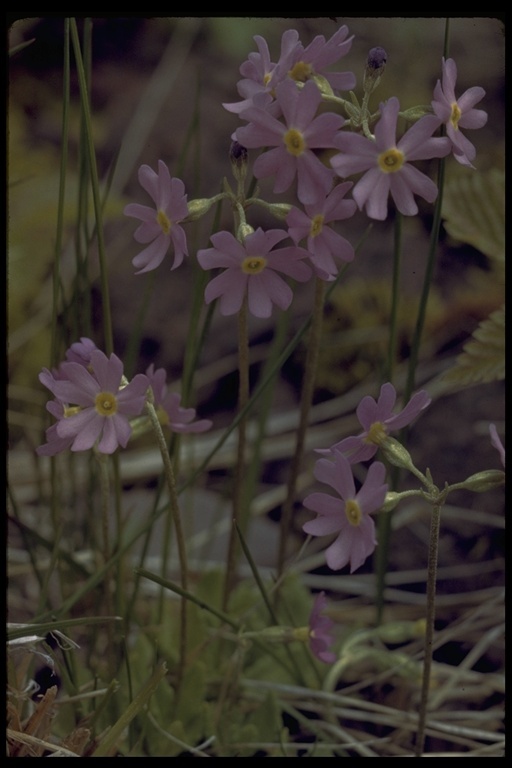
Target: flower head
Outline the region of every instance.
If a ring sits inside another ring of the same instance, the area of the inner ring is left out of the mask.
[[[195,408],[184,408],[180,406],[181,397],[178,393],[169,391],[166,381],[167,376],[166,371],[162,368],[155,370],[153,363],[147,369],[146,373],[154,395],[154,404],[161,423],[167,426],[174,432],[182,433],[207,431],[212,425],[212,421],[205,419],[194,421],[196,413]]]
[[[66,352],[66,358],[68,362],[75,362],[87,366],[90,364],[90,360],[91,352],[97,348],[95,343],[90,339],[86,337],[81,337],[79,342],[74,342]]]
[[[334,638],[332,634],[332,629],[335,623],[327,616],[323,615],[327,602],[324,591],[316,595],[309,620],[309,626],[310,648],[312,652],[317,658],[326,663],[333,663],[337,657],[333,651],[329,650],[334,642]]]
[[[488,116],[485,111],[473,108],[485,95],[485,90],[477,86],[468,89],[457,99],[455,95],[455,87],[457,79],[457,69],[454,59],[443,59],[442,66],[442,82],[438,80],[434,90],[434,98],[432,102],[432,108],[439,121],[446,125],[446,133],[451,142],[455,159],[462,165],[473,167],[472,162],[476,155],[476,150],[474,146],[459,129],[475,129],[483,127],[486,123]]]
[[[313,203],[321,194],[326,195],[331,189],[333,177],[332,171],[326,167],[312,150],[333,147],[336,132],[344,123],[344,118],[333,113],[325,113],[315,116],[322,97],[314,82],[308,81],[301,90],[292,79],[288,78],[275,87],[276,100],[283,112],[284,122],[279,120],[264,106],[251,106],[240,115],[249,124],[236,130],[236,140],[248,148],[273,147],[256,158],[253,168],[256,178],[275,176],[274,193],[286,192],[297,175],[297,196],[303,204]]]
[[[498,451],[502,465],[505,467],[505,448],[498,434],[497,429],[495,424],[489,424],[489,430],[491,438],[491,442],[494,448]]]
[[[211,238],[213,248],[200,250],[197,254],[198,261],[203,269],[221,268],[226,270],[212,279],[205,289],[206,304],[220,297],[220,312],[224,315],[231,315],[239,312],[247,291],[249,311],[255,316],[262,318],[270,317],[273,303],[282,309],[287,309],[293,298],[292,290],[279,273],[286,275],[301,282],[308,280],[311,275],[311,269],[303,260],[309,255],[306,250],[294,246],[272,250],[276,244],[287,237],[287,232],[277,229],[264,231],[259,227],[256,231],[246,237],[243,245],[230,233],[226,231],[214,234]]]
[[[304,506],[317,513],[317,518],[304,524],[303,531],[314,536],[324,536],[337,533],[337,539],[325,550],[326,562],[331,569],[338,570],[349,564],[351,573],[361,566],[374,549],[376,545],[374,520],[369,515],[380,509],[384,502],[388,486],[384,483],[385,475],[385,466],[378,461],[370,465],[365,481],[357,493],[350,463],[342,453],[333,449],[333,461],[328,459],[319,459],[316,463],[314,473],[316,479],[331,486],[337,493],[338,497],[319,492],[308,495],[304,501]]]
[[[325,79],[333,90],[352,90],[356,84],[355,75],[351,72],[330,72],[325,69],[337,62],[350,51],[354,36],[348,37],[348,26],[342,25],[327,42],[323,35],[317,35],[305,49],[299,41],[297,30],[290,30],[290,38],[293,34],[297,44],[292,48],[286,64],[288,76],[299,83],[320,76]]]
[[[44,368],[39,379],[55,396],[58,405],[62,406],[63,416],[57,406],[47,407],[59,420],[48,438],[52,449],[39,450],[46,453],[51,450],[55,453],[69,446],[72,451],[89,450],[98,441],[98,451],[111,455],[119,445],[126,447],[132,430],[127,417],[139,415],[143,409],[149,382],[146,376],[138,374],[126,385],[122,385],[123,363],[114,353],[108,358],[101,350],[92,350],[90,357],[90,371],[82,364],[74,362],[61,363],[57,377]],[[57,444],[57,437],[63,442]]]
[[[354,250],[350,242],[333,230],[328,224],[337,221],[347,219],[353,215],[357,207],[354,201],[345,199],[345,195],[352,186],[351,181],[337,185],[327,196],[324,195],[312,204],[305,206],[305,212],[293,207],[287,217],[287,224],[289,228],[289,233],[296,244],[305,237],[311,261],[318,275],[323,279],[333,280],[338,271],[335,258],[348,263],[354,258]]]
[[[355,412],[364,431],[357,436],[350,436],[340,441],[327,450],[319,449],[318,453],[342,452],[348,459],[351,464],[371,459],[377,451],[380,443],[384,441],[390,432],[401,429],[409,424],[430,404],[431,400],[426,391],[422,390],[416,393],[402,410],[395,414],[393,410],[396,400],[396,390],[390,382],[381,386],[378,402],[372,396],[365,396],[360,402]]]
[[[396,136],[397,120],[400,107],[398,99],[393,97],[380,105],[381,117],[375,127],[375,141],[355,133],[339,132],[334,145],[342,152],[331,158],[331,164],[337,174],[344,178],[350,175],[366,171],[360,180],[356,183],[352,193],[361,211],[365,206],[368,217],[379,220],[386,220],[388,200],[390,193],[400,213],[406,215],[416,215],[419,210],[413,196],[418,195],[431,203],[437,198],[437,188],[434,182],[412,165],[412,161],[443,157],[450,152],[450,141],[445,137],[432,137],[433,132],[439,127],[439,121],[435,115],[424,115],[397,141]]]
[[[155,208],[135,203],[127,205],[124,210],[125,215],[142,220],[134,235],[136,241],[143,244],[150,244],[132,260],[133,265],[138,268],[138,274],[156,269],[164,258],[171,243],[174,249],[174,260],[172,269],[177,268],[188,253],[185,233],[179,223],[188,216],[187,198],[183,182],[179,179],[171,178],[168,166],[159,159],[157,174],[147,165],[141,165],[138,176],[141,185],[155,202]]]

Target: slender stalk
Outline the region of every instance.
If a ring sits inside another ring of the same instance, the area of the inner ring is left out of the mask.
[[[173,467],[167,447],[166,441],[153,404],[147,400],[146,407],[158,444],[164,465],[164,473],[169,493],[169,506],[175,528],[180,570],[181,585],[186,591],[188,583],[188,570],[186,549]],[[186,660],[187,632],[187,600],[183,597],[181,602],[180,627],[179,661],[177,667],[175,689],[176,707],[179,701]]]
[[[419,712],[419,717],[415,755],[417,757],[422,756],[424,748],[427,710],[432,662],[434,628],[435,616],[435,601],[439,535],[440,528],[441,502],[433,505],[431,522],[428,561],[427,586],[427,605],[426,626],[425,647],[423,669],[422,687]]]
[[[228,600],[234,583],[239,547],[236,526],[242,516],[242,509],[244,497],[244,475],[246,467],[246,438],[247,416],[245,415],[239,420],[238,431],[238,457],[235,475],[233,494],[233,518],[229,540],[223,598],[223,611],[227,609]],[[246,295],[238,316],[238,343],[239,365],[239,396],[238,407],[239,413],[245,413],[249,400],[249,353],[248,330],[248,316],[247,295]]]
[[[296,488],[303,453],[305,438],[314,391],[322,329],[325,292],[325,282],[317,277],[315,284],[315,290],[314,305],[306,358],[304,376],[301,395],[299,424],[297,430],[295,448],[291,463],[287,486],[287,495],[283,506],[280,524],[280,536],[278,557],[277,574],[278,578],[283,572],[286,555],[286,548],[291,522],[293,506],[295,500]]]

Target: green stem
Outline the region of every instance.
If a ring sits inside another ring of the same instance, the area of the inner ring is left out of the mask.
[[[244,497],[244,475],[246,468],[246,436],[247,418],[245,414],[240,420],[238,427],[238,455],[233,493],[233,517],[229,540],[223,599],[223,610],[227,609],[228,600],[234,583],[238,554],[238,539],[235,527],[242,517],[242,509]],[[238,316],[238,342],[239,364],[239,396],[238,409],[239,413],[245,413],[249,400],[249,356],[247,295],[246,295]]]
[[[296,435],[296,442],[287,484],[287,495],[283,506],[280,524],[280,535],[277,572],[278,579],[283,572],[286,555],[286,548],[288,540],[296,491],[296,487],[303,453],[305,438],[314,391],[322,329],[325,294],[325,282],[317,277],[315,284],[315,291],[314,306],[305,365],[304,376],[301,395],[299,424]]]
[[[426,627],[425,646],[421,698],[420,702],[418,727],[415,757],[422,756],[424,748],[427,709],[432,662],[435,613],[436,576],[437,572],[438,550],[441,509],[441,503],[437,502],[433,507],[431,522],[428,561],[427,588],[427,604]]]
[[[180,571],[181,585],[186,591],[188,583],[188,574],[187,555],[176,486],[174,471],[163,432],[154,406],[151,402],[147,401],[146,408],[158,443],[164,466],[164,473],[168,489],[170,510],[175,527]],[[187,630],[187,602],[184,597],[181,602],[179,659],[175,684],[176,706],[178,705],[186,660]]]

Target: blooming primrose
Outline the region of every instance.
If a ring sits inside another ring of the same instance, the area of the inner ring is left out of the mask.
[[[296,246],[286,247],[272,250],[274,246],[288,236],[287,232],[276,229],[265,231],[260,228],[246,237],[243,246],[230,232],[224,231],[211,236],[212,248],[199,250],[197,254],[198,262],[204,270],[222,268],[223,272],[212,279],[205,289],[205,300],[207,304],[220,297],[220,313],[227,316],[237,313],[241,308],[244,298],[247,292],[249,310],[255,317],[266,318],[271,316],[273,303],[283,310],[288,309],[293,297],[292,290],[279,273],[301,282],[307,281],[311,276],[311,268],[303,261],[309,255],[306,250]]]
[[[251,106],[240,115],[249,125],[236,129],[236,140],[247,148],[273,147],[256,158],[253,168],[254,175],[259,179],[275,175],[274,193],[286,192],[297,175],[297,195],[302,204],[311,204],[322,195],[326,195],[332,187],[333,175],[312,150],[333,147],[336,133],[345,122],[342,117],[333,113],[324,113],[315,117],[319,105],[322,99],[320,91],[313,81],[308,81],[301,90],[292,79],[288,78],[276,86],[276,100],[283,112],[284,123],[271,114],[265,105]]]
[[[472,161],[476,155],[476,150],[474,146],[459,129],[477,129],[482,127],[486,124],[488,117],[486,111],[473,108],[485,95],[485,90],[477,86],[468,89],[457,99],[455,95],[455,87],[457,79],[457,68],[454,60],[450,58],[445,60],[443,56],[442,65],[442,83],[438,80],[434,90],[434,98],[432,102],[432,107],[440,123],[445,124],[447,135],[452,145],[454,158],[461,164],[473,168]]]
[[[377,543],[375,536],[375,525],[370,515],[381,508],[384,503],[388,487],[384,482],[386,469],[382,463],[376,462],[370,465],[365,481],[357,493],[350,463],[340,451],[333,450],[333,460],[319,459],[315,465],[314,474],[316,479],[332,487],[337,492],[338,497],[322,492],[316,492],[309,495],[304,499],[304,506],[317,513],[317,518],[304,524],[303,529],[306,533],[315,536],[338,535],[334,542],[326,549],[325,555],[328,566],[333,570],[339,570],[349,563],[351,573],[361,566],[369,555],[373,552]]]
[[[152,363],[145,372],[147,376],[154,395],[154,405],[161,424],[167,426],[174,432],[181,433],[196,433],[206,431],[212,426],[212,422],[207,419],[194,421],[197,411],[193,408],[184,408],[180,406],[181,397],[178,393],[169,391],[166,381],[167,375],[166,371],[162,368],[155,370]]]
[[[142,222],[134,233],[135,240],[141,244],[151,243],[131,261],[138,270],[136,275],[156,269],[163,260],[171,243],[174,249],[174,261],[171,269],[177,268],[188,254],[185,232],[179,223],[188,216],[187,196],[183,182],[179,179],[171,178],[168,166],[159,159],[157,174],[147,165],[142,165],[139,170],[138,177],[141,185],[154,201],[155,208],[135,203],[127,205],[124,209],[124,214],[141,220]]]
[[[346,182],[336,186],[327,196],[324,195],[312,204],[305,206],[305,211],[293,207],[287,217],[286,222],[289,229],[289,234],[297,245],[305,237],[311,261],[318,276],[325,280],[333,280],[337,274],[338,270],[335,259],[347,262],[353,261],[354,255],[354,250],[350,242],[327,225],[333,222],[347,219],[355,213],[357,206],[353,199],[346,200],[345,196],[352,186],[352,182]]]
[[[286,65],[288,76],[297,82],[305,82],[318,76],[326,80],[333,91],[347,91],[356,87],[356,76],[351,72],[330,72],[325,69],[337,62],[350,51],[354,37],[353,35],[347,38],[349,31],[347,25],[342,25],[327,42],[323,35],[317,35],[305,49],[299,41],[297,30],[290,30],[290,44],[295,37],[296,45],[291,50]]]
[[[38,378],[54,395],[64,410],[64,417],[60,419],[56,409],[54,414],[59,419],[49,439],[52,449],[57,447],[56,437],[63,441],[61,450],[69,446],[73,452],[91,449],[98,439],[98,449],[101,453],[112,454],[119,445],[125,448],[132,431],[127,417],[139,415],[144,407],[149,381],[145,375],[139,373],[126,385],[122,386],[123,364],[114,353],[109,358],[100,350],[92,350],[90,357],[90,371],[82,364],[74,362],[65,362],[60,365],[57,378],[45,368]]]
[[[413,395],[405,407],[398,413],[393,413],[397,395],[395,389],[391,383],[386,383],[381,386],[378,402],[371,396],[364,396],[357,407],[356,414],[364,431],[357,436],[350,436],[336,443],[329,449],[317,449],[317,453],[341,452],[345,455],[351,464],[369,460],[375,455],[380,445],[391,431],[399,430],[411,423],[430,403],[431,399],[426,391],[422,390]]]
[[[400,106],[397,98],[393,97],[380,105],[380,119],[375,127],[375,140],[351,132],[338,132],[334,145],[342,152],[332,157],[330,162],[337,174],[343,178],[366,171],[360,180],[356,183],[352,193],[361,211],[365,206],[368,217],[378,220],[385,220],[388,212],[388,198],[390,194],[400,212],[411,217],[419,212],[413,195],[418,195],[431,204],[437,197],[437,187],[434,182],[412,165],[413,161],[444,157],[451,151],[451,141],[446,137],[431,137],[439,125],[439,119],[434,115],[424,115],[397,141],[396,136],[397,122]]]

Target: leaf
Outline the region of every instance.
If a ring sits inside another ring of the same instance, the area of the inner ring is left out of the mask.
[[[486,320],[482,321],[474,332],[472,337],[465,345],[462,353],[458,356],[455,366],[447,371],[444,376],[444,380],[462,385],[469,385],[498,380],[503,380],[505,376],[505,304],[492,313]]]
[[[496,168],[484,173],[458,176],[447,183],[445,188],[442,213],[446,230],[453,238],[473,246],[490,258],[504,263],[505,253],[505,173]]]

